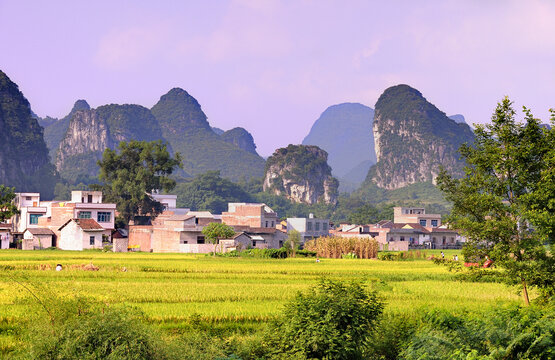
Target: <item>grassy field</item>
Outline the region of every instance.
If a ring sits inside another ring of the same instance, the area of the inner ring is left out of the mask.
[[[94,251],[79,252],[63,251],[33,251],[1,250],[0,255],[0,351],[6,352],[14,347],[18,326],[27,315],[40,310],[36,301],[30,300],[30,294],[21,284],[26,284],[41,296],[52,292],[64,296],[90,296],[107,303],[123,303],[138,307],[146,314],[148,320],[165,330],[174,333],[187,327],[191,319],[212,324],[232,324],[237,327],[256,328],[279,313],[283,305],[297,293],[316,283],[323,277],[347,280],[358,280],[379,291],[387,303],[386,312],[409,313],[432,309],[445,309],[454,313],[481,312],[490,306],[520,301],[519,296],[514,291],[499,283],[477,283],[457,281],[455,274],[429,260],[389,261],[369,260],[323,259],[318,263],[309,258],[285,259],[226,258],[199,255],[135,253],[106,253]],[[98,267],[99,271],[86,271],[81,267],[91,263]],[[60,273],[53,270],[58,262],[65,267]],[[457,252],[447,251],[446,258]]]

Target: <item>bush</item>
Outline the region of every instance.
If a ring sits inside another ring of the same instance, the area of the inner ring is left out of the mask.
[[[27,329],[27,342],[28,346],[23,357],[33,359],[62,359],[66,360],[79,359],[134,359],[144,359],[148,360],[167,359],[161,340],[152,329],[143,324],[141,320],[143,314],[129,308],[110,306],[95,303],[83,298],[63,301],[59,299],[55,308],[50,307],[49,318],[36,319]]]
[[[360,284],[354,283],[348,285],[338,282],[324,279],[320,284],[312,288],[305,294],[299,293],[294,301],[288,304],[284,310],[283,317],[271,326],[269,350],[274,355],[282,358],[355,359],[363,358],[364,345],[383,310],[384,304],[374,292],[367,292]]]

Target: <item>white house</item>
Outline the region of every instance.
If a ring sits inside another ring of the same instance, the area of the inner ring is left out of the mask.
[[[11,219],[11,223],[13,224],[13,230],[15,233],[22,234],[27,228],[39,227],[38,222],[38,218],[45,215],[47,212],[47,206],[41,206],[40,197],[40,193],[16,193],[16,197],[14,198],[14,202],[21,214],[14,215]]]
[[[93,219],[82,219],[78,218],[69,220],[59,228],[60,234],[60,238],[58,242],[58,247],[63,250],[80,250],[98,248],[102,248],[102,236],[105,228]]]

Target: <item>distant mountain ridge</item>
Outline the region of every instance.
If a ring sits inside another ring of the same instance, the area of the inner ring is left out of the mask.
[[[148,141],[161,140],[167,143],[170,152],[179,151],[184,161],[184,176],[192,175],[211,170],[220,170],[223,176],[237,180],[254,176],[263,177],[264,160],[256,154],[254,141],[251,134],[243,128],[236,128],[218,135],[214,132],[220,130],[211,128],[199,103],[183,89],[175,88],[161,97],[160,101],[151,109],[136,104],[109,104],[93,109],[83,100],[78,100],[69,114],[61,120],[39,119],[45,126],[45,136],[48,140],[51,156],[62,176],[71,182],[88,181],[98,175],[97,162],[106,148],[115,149],[120,141],[141,140]]]
[[[372,127],[374,113],[373,109],[359,103],[343,103],[328,107],[320,116],[313,125],[309,133],[301,143],[305,145],[315,145],[328,152],[328,162],[332,169],[332,173],[340,179],[340,184],[344,181],[349,183],[351,187],[357,186],[363,181],[365,176],[360,176],[360,173],[366,174],[369,167],[376,163]]]
[[[247,151],[232,143],[228,142],[223,138],[214,132],[209,124],[205,115],[196,99],[180,88],[174,88],[160,98],[151,110],[161,127],[163,136],[172,146],[175,151],[180,152],[184,159],[184,170],[191,175],[199,174],[211,170],[220,170],[222,176],[235,180],[253,177],[262,177],[264,173],[264,167],[265,161],[255,153]]]

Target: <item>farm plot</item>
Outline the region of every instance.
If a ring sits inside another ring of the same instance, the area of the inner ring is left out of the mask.
[[[499,283],[474,283],[457,281],[455,275],[443,267],[426,260],[399,261],[323,259],[318,263],[308,258],[282,259],[227,258],[198,255],[172,254],[47,251],[28,252],[5,250],[0,252],[0,352],[14,346],[13,339],[19,325],[31,313],[41,310],[25,286],[33,291],[40,297],[52,293],[63,296],[88,296],[107,303],[122,303],[137,307],[145,313],[147,320],[167,330],[178,331],[193,319],[211,324],[225,324],[236,327],[255,328],[278,314],[284,304],[299,292],[325,278],[359,281],[379,291],[387,303],[386,312],[409,313],[432,309],[443,309],[458,313],[483,311],[489,305],[516,302],[520,299],[515,292]],[[99,271],[84,271],[85,265],[93,263]],[[59,262],[65,269],[59,272],[53,269]]]

